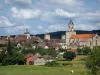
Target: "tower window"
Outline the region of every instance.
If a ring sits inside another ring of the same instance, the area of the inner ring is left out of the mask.
[[[96,41],[96,47],[97,45],[97,39]]]

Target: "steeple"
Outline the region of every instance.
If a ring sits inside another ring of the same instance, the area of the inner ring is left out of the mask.
[[[68,30],[69,32],[73,32],[74,30],[74,25],[72,20],[70,20],[68,24]]]
[[[24,33],[25,34],[30,34],[28,31],[27,27]]]

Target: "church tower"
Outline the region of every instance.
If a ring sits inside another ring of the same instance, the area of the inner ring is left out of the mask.
[[[68,49],[70,45],[71,36],[74,34],[76,34],[76,32],[74,32],[74,25],[72,20],[70,20],[68,24],[68,32],[67,30],[66,35],[65,39],[66,37],[66,43]]]
[[[31,38],[29,31],[28,33],[28,29],[26,29],[24,33],[25,36],[26,34],[28,40],[29,39]]]
[[[72,20],[70,20],[68,24],[68,30],[69,32],[73,32],[74,30],[74,25]]]
[[[48,33],[47,32],[44,36],[44,40],[50,40],[50,34]]]

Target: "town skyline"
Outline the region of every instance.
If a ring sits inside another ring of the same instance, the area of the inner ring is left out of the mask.
[[[100,0],[73,0],[75,1],[71,0],[47,0],[49,1],[43,0],[1,0],[0,3],[0,35],[7,35],[11,34],[11,35],[15,34],[15,35],[19,34],[23,34],[26,28],[29,32],[34,35],[35,34],[40,34],[50,32],[62,31],[66,31],[68,28],[68,23],[70,19],[72,19],[74,23],[75,27],[75,30],[99,30],[100,28]]]

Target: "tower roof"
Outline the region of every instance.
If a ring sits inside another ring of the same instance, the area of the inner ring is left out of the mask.
[[[74,25],[72,20],[70,20],[68,24],[69,25]]]
[[[27,30],[23,33],[26,34],[30,34],[28,31],[28,29],[25,29]]]

